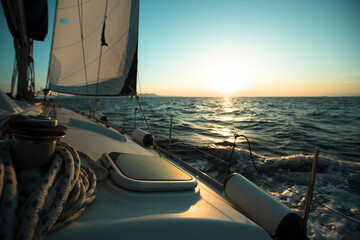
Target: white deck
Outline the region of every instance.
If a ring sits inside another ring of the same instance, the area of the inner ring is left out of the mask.
[[[161,192],[144,193],[127,190],[115,185],[110,178],[97,185],[97,196],[95,200],[82,214],[77,220],[64,229],[48,234],[46,239],[73,239],[83,237],[87,239],[200,239],[219,239],[235,237],[239,239],[271,239],[266,232],[233,208],[215,189],[198,179],[198,185],[195,190],[187,191]],[[115,152],[132,153],[144,155],[151,155],[155,154],[152,149],[146,149],[131,140],[129,136],[124,136],[114,130],[103,127],[85,116],[80,115],[64,108],[57,108],[56,115],[53,110],[49,116],[57,117],[58,123],[67,127],[66,136],[63,140],[77,149],[85,152],[95,159],[99,159],[104,152]],[[39,108],[32,108],[29,114],[39,114],[43,110]]]

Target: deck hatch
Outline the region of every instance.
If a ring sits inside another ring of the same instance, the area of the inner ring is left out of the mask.
[[[103,154],[103,161],[105,161],[105,165],[110,165],[110,173],[111,177],[114,182],[122,187],[132,190],[139,191],[170,191],[189,190],[194,189],[197,185],[197,181],[190,175],[166,159],[156,156],[152,156],[112,152]]]

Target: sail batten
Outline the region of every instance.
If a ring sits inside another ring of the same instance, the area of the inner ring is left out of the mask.
[[[108,13],[106,16],[106,29],[104,19],[104,12],[106,5],[106,1],[90,0],[84,3],[82,6],[74,5],[74,1],[68,0],[59,0],[57,6],[52,49],[49,72],[49,89],[58,92],[80,95],[96,95],[100,96],[131,95],[136,92],[137,59],[139,4],[138,0],[108,0]],[[107,46],[104,45],[105,37]],[[81,16],[79,20],[79,12],[81,12]]]

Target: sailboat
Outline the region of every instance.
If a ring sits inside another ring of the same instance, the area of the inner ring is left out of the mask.
[[[54,104],[50,101],[37,101],[30,99],[27,67],[32,39],[41,40],[46,36],[47,6],[45,1],[6,1],[2,1],[9,27],[20,49],[17,53],[18,91],[15,99],[0,91],[1,144],[0,181],[1,198],[0,225],[1,239],[79,239],[83,237],[90,239],[209,239],[233,238],[246,239],[307,239],[305,225],[302,218],[239,174],[235,173],[228,176],[223,185],[199,170],[192,167],[180,159],[169,154],[157,147],[152,134],[139,129],[131,134],[99,118],[95,108],[81,114]],[[76,1],[58,0],[56,13],[49,71],[48,87],[45,93],[52,91],[85,96],[137,96],[136,86],[139,13],[139,0]],[[42,18],[34,26],[29,22],[30,16]],[[35,35],[31,33],[31,29],[37,30]]]

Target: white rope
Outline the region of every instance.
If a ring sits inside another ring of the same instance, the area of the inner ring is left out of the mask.
[[[0,220],[0,236],[5,240],[9,239],[13,239],[13,231],[8,231],[8,229],[13,229],[15,225],[16,207],[18,198],[17,189],[16,187],[17,183],[15,171],[10,158],[9,146],[9,142],[0,141],[1,148],[0,159],[0,173],[1,197]]]
[[[91,169],[81,164],[79,155],[73,147],[64,142],[58,142],[56,149],[56,155],[51,166],[40,185],[37,189],[33,191],[22,206],[18,206],[17,196],[16,175],[12,162],[9,149],[9,141],[0,141],[1,148],[0,161],[0,189],[1,193],[0,230],[0,239],[42,239],[50,229],[52,230],[61,228],[67,225],[79,217],[86,207],[95,200],[96,177]]]
[[[78,150],[79,151],[77,151],[80,156],[87,160],[87,161],[91,166],[93,169],[98,171],[101,172],[102,176],[98,176],[97,175],[96,180],[98,183],[104,181],[109,175],[109,174],[108,170],[97,162],[91,157],[86,153]]]

